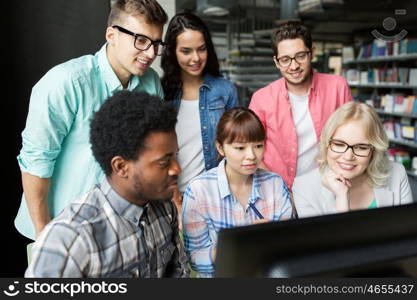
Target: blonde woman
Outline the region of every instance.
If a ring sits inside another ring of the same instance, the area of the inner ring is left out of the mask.
[[[406,172],[402,164],[389,161],[387,154],[389,142],[380,119],[372,107],[364,103],[350,102],[342,106],[334,112],[328,120],[321,134],[319,159],[318,160],[320,168],[296,178],[293,189],[294,200],[299,217],[305,217],[381,207],[412,203],[412,196]]]

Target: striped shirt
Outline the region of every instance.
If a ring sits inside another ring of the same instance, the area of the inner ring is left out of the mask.
[[[56,218],[47,225],[34,245],[32,261],[25,274],[26,277],[137,277],[145,278],[166,277],[188,277],[189,273],[185,252],[179,237],[177,213],[175,206],[169,201],[150,201],[143,207],[132,204],[121,197],[114,191],[105,178],[101,184],[97,185],[83,197],[72,203]]]
[[[184,193],[182,214],[184,245],[192,268],[197,272],[199,277],[213,277],[215,268],[213,256],[217,243],[217,236],[220,229],[251,224],[262,217],[269,220],[276,221],[291,219],[292,209],[289,191],[281,177],[273,173],[260,169],[253,174],[252,192],[245,208],[231,193],[225,171],[225,160],[222,160],[218,166],[198,176],[191,180]]]

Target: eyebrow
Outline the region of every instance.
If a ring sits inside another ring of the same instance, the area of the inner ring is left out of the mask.
[[[183,50],[191,50],[194,48],[186,47],[180,47],[182,51]],[[206,44],[203,44],[197,47],[198,48],[206,47]]]
[[[163,156],[156,159],[157,161],[164,160],[168,159],[174,156],[174,153],[169,153],[167,154],[166,154]]]
[[[332,139],[333,141],[342,142],[348,145],[354,146],[357,145],[372,145],[368,142],[369,143],[363,142],[362,142],[351,144],[348,143],[343,140],[337,139]]]

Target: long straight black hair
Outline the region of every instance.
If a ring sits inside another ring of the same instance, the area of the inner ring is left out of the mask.
[[[165,40],[167,46],[161,59],[161,66],[164,72],[161,82],[165,95],[165,100],[173,100],[175,96],[182,87],[181,74],[181,69],[178,63],[176,55],[177,36],[188,29],[198,31],[203,34],[206,46],[208,56],[206,65],[203,71],[203,74],[207,73],[213,76],[221,77],[221,74],[219,68],[219,64],[209,30],[203,21],[197,16],[189,12],[183,12],[175,15],[170,22],[165,36]]]

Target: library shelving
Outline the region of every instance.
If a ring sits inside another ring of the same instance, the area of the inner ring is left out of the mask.
[[[413,159],[417,162],[417,39],[408,38],[397,42],[387,42],[376,40],[371,43],[363,45],[359,48],[359,54],[353,59],[353,47],[345,52],[351,56],[343,59],[343,72],[351,88],[353,97],[357,101],[365,102],[374,106],[382,120],[390,142],[390,157],[394,160],[401,162],[405,165],[414,196],[417,197],[417,172],[412,169]]]

